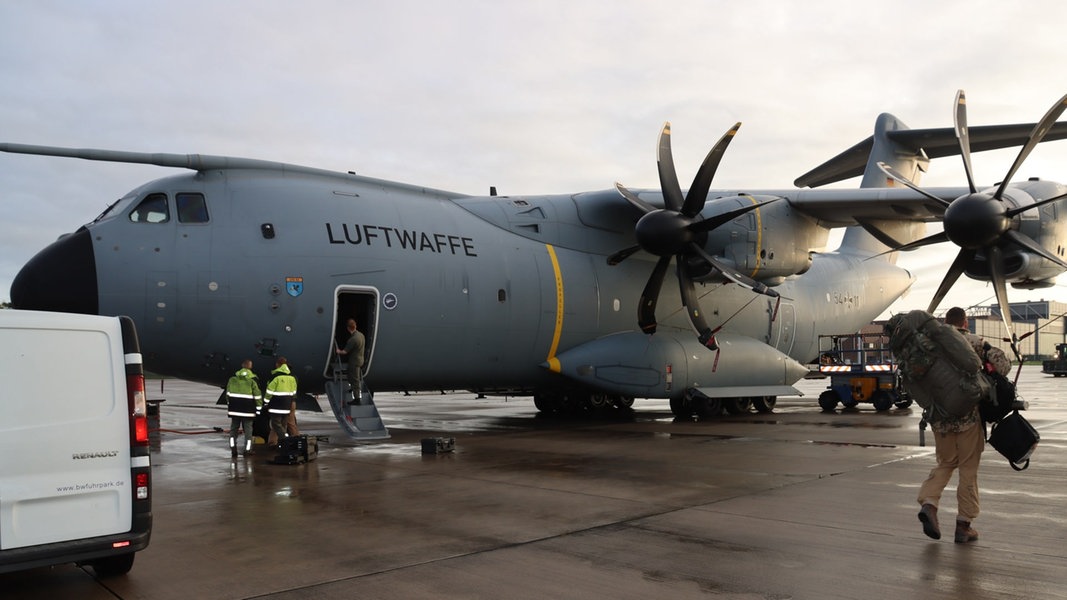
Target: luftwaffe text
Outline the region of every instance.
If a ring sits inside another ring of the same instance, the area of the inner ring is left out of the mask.
[[[423,252],[427,251],[442,254],[463,255],[471,257],[477,256],[472,238],[440,233],[401,229],[393,227],[342,223],[336,231],[332,223],[326,223],[326,227],[329,243],[373,246],[383,244],[387,247]]]

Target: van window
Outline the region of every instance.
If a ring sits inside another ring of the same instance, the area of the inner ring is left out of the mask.
[[[161,193],[155,193],[147,196],[132,210],[129,217],[132,222],[143,223],[163,223],[169,221],[169,217],[168,200],[166,195]]]
[[[177,193],[176,200],[178,219],[180,223],[205,223],[209,221],[208,213],[204,196],[199,193]]]

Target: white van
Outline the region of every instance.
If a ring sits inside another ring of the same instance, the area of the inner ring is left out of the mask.
[[[152,524],[150,459],[143,368],[135,327],[129,318],[0,309],[0,573],[71,562],[92,566],[98,576],[123,575],[133,566],[134,553],[148,546]]]

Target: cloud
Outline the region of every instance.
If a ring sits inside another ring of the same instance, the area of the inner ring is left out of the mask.
[[[1056,28],[1067,12],[1060,2],[1031,2],[1006,12],[1000,2],[970,2],[869,4],[830,0],[799,3],[758,0],[747,2],[570,0],[515,4],[470,0],[441,3],[406,0],[384,3],[254,1],[147,3],[126,0],[102,3],[54,1],[0,3],[0,141],[140,151],[234,155],[302,164],[476,194],[496,185],[503,193],[530,194],[606,189],[617,179],[632,187],[657,187],[653,145],[661,122],[672,120],[679,174],[687,182],[709,147],[736,120],[744,123],[719,172],[717,187],[788,188],[795,177],[869,135],[877,114],[891,111],[913,127],[950,126],[954,90],[967,88],[972,125],[1035,121],[1064,91],[1058,73],[1065,57]],[[0,227],[0,299],[23,262],[58,236],[90,220],[108,203],[145,181],[174,173],[168,169],[0,154],[0,201],[7,216]],[[912,308],[936,287],[953,252],[902,256],[901,262],[921,275],[906,303]],[[1066,180],[1067,143],[1039,147],[1019,175]],[[1013,152],[975,155],[975,172],[981,182],[993,183],[1008,169]],[[925,178],[926,185],[961,185],[959,160],[940,159]],[[991,296],[985,284],[959,284],[966,298]],[[1043,294],[1067,297],[1058,287]]]

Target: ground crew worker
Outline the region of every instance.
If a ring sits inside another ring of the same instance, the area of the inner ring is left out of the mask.
[[[351,389],[352,399],[348,404],[355,405],[361,404],[362,374],[362,369],[364,362],[365,336],[357,328],[356,320],[349,318],[346,327],[350,337],[346,342],[344,348],[337,351],[339,355],[346,357],[347,365],[347,378]]]
[[[279,444],[287,435],[287,422],[291,412],[295,410],[295,398],[297,391],[297,379],[291,375],[286,358],[278,357],[275,368],[271,373],[272,377],[267,386],[265,397],[267,404],[267,410],[270,416],[271,430],[276,437]]]
[[[262,408],[263,400],[255,374],[251,370],[252,360],[244,360],[241,368],[228,381],[226,389],[228,405],[228,414],[231,418],[230,435],[229,441],[232,456],[237,457],[237,441],[238,429],[243,430],[244,444],[244,455],[249,455],[254,453],[252,445],[254,418]]]

